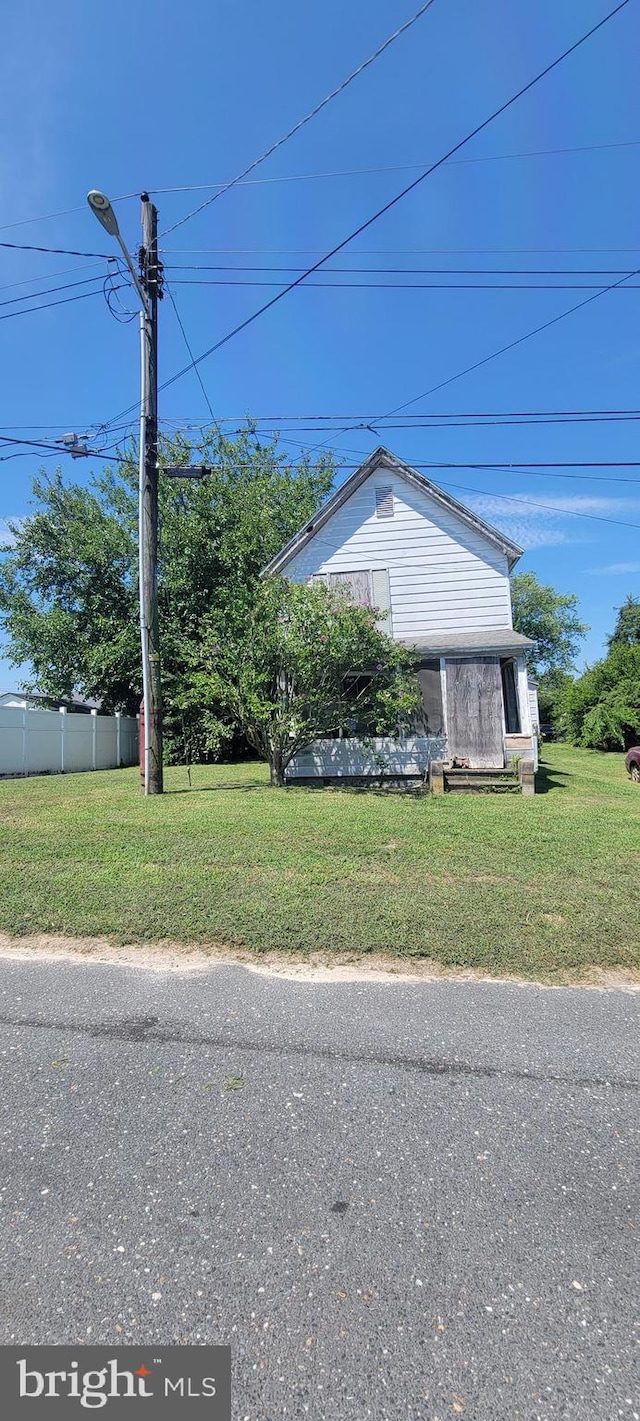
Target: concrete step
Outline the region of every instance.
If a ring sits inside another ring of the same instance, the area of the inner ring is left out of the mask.
[[[521,793],[521,787],[518,779],[510,768],[483,769],[463,768],[451,768],[444,771],[445,791],[451,793]]]
[[[518,794],[522,791],[520,784],[515,780],[510,783],[494,782],[461,782],[445,783],[445,792],[450,793],[501,794]]]

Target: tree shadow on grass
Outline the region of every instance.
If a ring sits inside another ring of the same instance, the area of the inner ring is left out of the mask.
[[[540,763],[535,778],[535,795],[548,793],[556,789],[566,789],[569,776],[566,772],[557,770]]]
[[[270,788],[269,784],[262,781],[249,782],[199,786],[188,786],[180,788],[168,788],[164,790],[165,795],[184,795],[225,791],[246,792]]]

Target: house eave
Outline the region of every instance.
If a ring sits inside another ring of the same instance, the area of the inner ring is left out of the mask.
[[[348,500],[351,496],[378,468],[383,467],[403,478],[420,492],[427,493],[447,512],[453,512],[469,527],[492,543],[506,558],[510,572],[523,553],[522,549],[504,535],[466,508],[450,495],[446,494],[422,474],[399,459],[381,445],[369,457],[343,484],[262,570],[261,577],[282,572],[287,565],[311,540],[324,525]]]
[[[459,657],[469,657],[487,655],[507,656],[523,654],[535,644],[531,639],[509,628],[475,631],[425,634],[419,638],[410,640],[401,639],[399,643],[418,656],[425,659],[442,656]]]

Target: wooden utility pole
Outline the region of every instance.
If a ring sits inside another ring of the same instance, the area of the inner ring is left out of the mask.
[[[140,256],[141,280],[148,299],[148,308],[145,314],[144,369],[144,483],[142,492],[141,587],[141,610],[148,651],[148,703],[143,707],[149,738],[149,759],[146,792],[160,795],[163,791],[162,695],[157,587],[158,517],[158,422],[157,307],[159,291],[159,271],[157,241],[157,209],[145,192],[141,197],[143,242]]]

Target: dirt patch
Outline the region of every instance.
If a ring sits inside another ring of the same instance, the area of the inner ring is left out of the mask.
[[[443,981],[510,983],[548,989],[574,985],[594,990],[640,991],[640,973],[630,969],[587,968],[581,977],[568,975],[562,982],[537,981],[508,974],[497,976],[469,968],[452,968],[430,959],[404,959],[383,954],[353,955],[316,952],[304,956],[272,952],[258,955],[242,948],[233,949],[223,944],[184,944],[169,940],[120,945],[103,938],[78,938],[44,934],[16,937],[0,933],[0,957],[25,961],[87,961],[169,973],[193,973],[210,971],[215,966],[241,966],[257,974],[299,981],[333,983],[361,981],[381,983]]]

